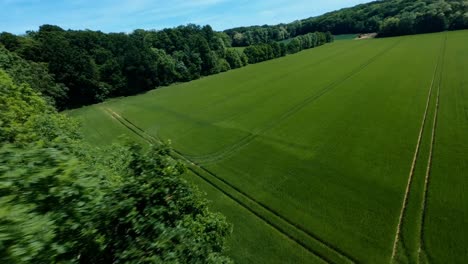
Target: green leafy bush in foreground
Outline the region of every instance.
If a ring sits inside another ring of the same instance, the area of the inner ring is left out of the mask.
[[[231,227],[223,216],[210,212],[205,201],[197,191],[180,177],[186,168],[171,157],[166,147],[153,147],[146,152],[136,145],[113,146],[109,151],[96,149],[84,145],[76,132],[77,124],[57,113],[27,85],[18,85],[5,73],[0,71],[0,207],[0,263],[226,263],[231,261],[223,255],[225,248],[225,237],[231,233]]]

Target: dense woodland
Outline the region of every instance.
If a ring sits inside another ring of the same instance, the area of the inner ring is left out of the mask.
[[[209,26],[190,25],[158,31],[136,30],[130,34],[120,33],[105,33],[87,30],[83,31],[65,30],[57,26],[43,25],[36,31],[31,31],[22,37],[4,32],[0,34],[0,53],[3,58],[3,66],[14,75],[23,69],[29,72],[42,73],[43,77],[32,85],[56,104],[59,109],[71,108],[98,102],[110,97],[132,95],[177,82],[184,82],[262,61],[275,58],[304,49],[322,45],[333,40],[331,34],[313,33],[299,37],[288,45],[271,42],[249,48],[245,53],[231,48],[231,39],[224,33],[216,32]],[[22,60],[33,62],[24,67]]]
[[[209,26],[203,27],[192,25],[158,31],[149,31],[137,30],[130,34],[120,33],[107,34],[97,31],[66,31],[56,26],[44,25],[37,31],[28,32],[25,36],[17,36],[7,33],[1,33],[0,41],[8,50],[29,61],[47,64],[50,73],[54,76],[56,83],[63,84],[66,90],[66,98],[55,98],[58,108],[76,107],[101,101],[109,97],[130,95],[145,91],[176,82],[192,80],[203,76],[228,70],[230,67],[225,58],[226,45],[229,45],[228,38],[222,39],[222,33],[214,32]]]
[[[234,28],[224,31],[231,37],[233,46],[246,46],[274,41],[279,41],[313,32],[330,32],[335,35],[344,34],[352,34],[376,32],[381,37],[436,32],[447,30],[468,29],[468,1],[464,0],[385,0],[368,3],[328,13],[320,16],[296,21],[288,24],[281,24],[274,26],[258,26]]]

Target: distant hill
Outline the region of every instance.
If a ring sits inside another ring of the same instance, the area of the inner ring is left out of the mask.
[[[324,14],[320,16],[299,20],[286,24],[257,26],[233,28],[225,31],[233,41],[233,46],[244,46],[271,41],[279,41],[316,31],[323,32],[329,31],[335,35],[377,32],[380,37],[435,32],[468,28],[468,1],[460,0],[387,0],[383,1],[376,1]]]

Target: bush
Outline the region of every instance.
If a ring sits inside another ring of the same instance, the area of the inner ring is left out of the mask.
[[[170,150],[166,147],[153,147],[146,151],[137,145],[114,146],[103,150],[90,147],[80,141],[76,123],[64,116],[56,113],[44,100],[27,85],[16,85],[8,75],[0,70],[0,171],[0,263],[162,263],[229,263],[230,259],[224,256],[225,238],[231,233],[231,227],[223,216],[209,211],[206,202],[195,188],[186,183],[181,177],[185,170],[184,166],[170,156]]]

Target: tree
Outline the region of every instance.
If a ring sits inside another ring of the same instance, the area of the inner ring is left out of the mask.
[[[109,184],[105,177],[108,172],[97,170],[86,163],[74,157],[72,153],[60,146],[43,148],[39,145],[31,145],[26,148],[16,147],[8,144],[0,147],[0,191],[2,195],[0,202],[6,218],[2,218],[1,228],[2,232],[0,252],[1,259],[9,263],[22,263],[26,261],[97,263],[157,263],[166,262],[189,263],[230,263],[229,259],[222,254],[225,249],[225,237],[230,234],[231,228],[223,216],[209,211],[206,203],[198,192],[181,179],[180,175],[184,170],[182,165],[169,157],[169,149],[153,148],[145,155],[138,146],[128,147],[127,173],[120,176],[126,180],[119,184]],[[16,228],[24,225],[28,228]]]
[[[67,93],[68,89],[62,84],[57,84],[54,77],[48,71],[47,65],[44,63],[37,63],[28,61],[0,46],[0,69],[2,69],[12,77],[14,83],[18,85],[26,83],[34,90],[40,93],[51,103],[60,109],[63,108],[67,98]]]
[[[243,34],[238,32],[235,32],[232,38],[232,42],[233,46],[244,46],[246,45],[245,38]]]
[[[414,13],[403,13],[398,24],[399,29],[394,29],[396,30],[395,34],[401,35],[405,35],[412,34],[415,32],[415,28],[416,16]]]
[[[382,24],[380,28],[380,34],[383,36],[394,36],[398,34],[400,27],[400,20],[399,18],[391,17],[389,18],[387,18]]]
[[[179,77],[176,71],[176,61],[163,50],[157,49],[152,49],[155,63],[157,68],[156,67],[157,86],[162,85],[168,85],[178,80]]]
[[[232,69],[239,68],[243,66],[244,66],[244,64],[241,58],[241,55],[237,50],[229,49],[226,52],[226,59]]]
[[[128,174],[124,175],[125,181],[122,185],[106,195],[102,201],[103,217],[100,231],[109,241],[103,255],[109,262],[133,262],[137,260],[144,263],[229,263],[229,259],[221,255],[225,248],[224,237],[230,233],[231,228],[219,214],[209,212],[205,202],[197,192],[179,177],[185,169],[182,165],[169,157],[169,149],[163,148],[153,148],[146,154],[142,153],[140,147],[132,146],[128,149],[130,156]]]
[[[287,51],[289,54],[293,54],[298,52],[302,49],[302,45],[300,39],[296,38],[293,38],[287,45]]]
[[[1,34],[0,32],[0,43],[4,45],[6,49],[10,50],[11,51],[16,51],[20,46],[20,42],[18,37],[10,33],[6,32],[2,32]]]
[[[0,70],[0,142],[12,143],[19,140],[19,137],[32,133],[32,131],[27,130],[27,126],[25,126],[31,118],[37,115],[49,112],[51,109],[42,98],[36,95],[32,89],[26,84],[16,85],[11,78],[4,71]]]
[[[261,56],[260,53],[258,46],[250,46],[246,48],[245,48],[243,53],[245,54],[248,59],[248,63],[253,64],[261,61],[260,56]]]
[[[429,12],[424,14],[417,16],[415,24],[415,28],[417,32],[422,33],[426,33],[444,31],[447,27],[447,21],[445,17],[442,13]]]
[[[334,41],[334,37],[330,31],[328,31],[324,34],[326,34],[326,42],[329,43],[333,42]]]
[[[285,44],[284,43],[280,43],[279,45],[280,51],[280,55],[281,57],[286,56],[287,52],[287,48]]]
[[[107,96],[108,91],[102,89],[102,86],[99,85],[99,78],[97,66],[92,58],[83,50],[73,45],[67,37],[66,33],[57,27],[47,25],[42,27],[36,36],[36,40],[40,43],[41,51],[40,61],[48,63],[49,71],[53,73],[57,82],[65,84],[69,89],[68,91],[69,105],[76,106],[98,102]]]
[[[45,148],[33,143],[26,148],[7,144],[0,148],[0,191],[2,195],[0,202],[7,218],[2,220],[1,226],[2,234],[0,238],[0,254],[2,262],[8,263],[43,262],[77,262],[82,254],[99,249],[100,246],[93,227],[93,215],[90,210],[98,205],[94,203],[100,201],[99,180],[90,168],[81,164],[65,152],[55,148]],[[23,229],[17,227],[28,227]]]
[[[232,40],[226,33],[222,32],[215,32],[215,34],[217,37],[217,38],[221,39],[224,45],[224,47],[228,47],[226,48],[232,47]]]

